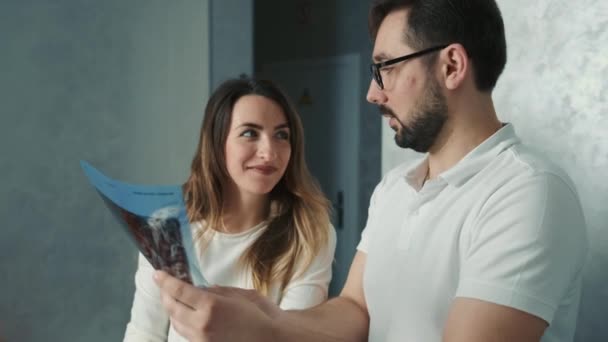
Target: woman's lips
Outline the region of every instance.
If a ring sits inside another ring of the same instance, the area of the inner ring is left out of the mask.
[[[277,171],[277,168],[276,168],[272,166],[253,166],[248,168],[251,169],[255,171],[264,175],[268,175],[273,173]]]

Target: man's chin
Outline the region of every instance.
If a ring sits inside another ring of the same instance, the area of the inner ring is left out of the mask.
[[[403,139],[400,137],[398,132],[397,132],[394,137],[394,140],[397,146],[401,148],[409,148],[403,143]]]
[[[394,117],[390,117],[389,119],[388,117],[388,125],[393,131],[398,132],[399,130],[399,125],[397,121]]]

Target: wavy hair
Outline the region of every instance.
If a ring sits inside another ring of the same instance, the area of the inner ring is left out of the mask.
[[[264,231],[241,257],[242,264],[251,271],[254,288],[264,294],[268,294],[271,284],[278,282],[281,294],[290,281],[299,275],[295,270],[301,265],[305,266],[300,270],[308,269],[318,251],[329,243],[329,203],[316,181],[310,173],[305,162],[303,127],[299,116],[288,98],[276,85],[269,81],[250,78],[230,79],[219,86],[212,94],[206,106],[197,149],[191,165],[191,173],[183,187],[188,217],[191,222],[204,221],[202,232],[197,232],[195,239],[201,242],[207,232],[213,233],[210,227],[222,227],[222,210],[229,178],[226,166],[225,145],[231,121],[233,107],[240,98],[247,95],[260,95],[273,101],[281,107],[289,125],[290,133],[291,156],[284,175],[269,194],[272,209],[267,219],[268,225]]]

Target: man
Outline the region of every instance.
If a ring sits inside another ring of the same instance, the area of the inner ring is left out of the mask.
[[[369,218],[341,296],[309,310],[283,312],[251,291],[217,287],[206,290],[196,289],[161,272],[155,276],[163,294],[163,301],[178,331],[194,341],[570,341],[574,334],[581,287],[581,273],[587,252],[584,218],[577,195],[569,179],[562,171],[522,144],[511,125],[498,121],[490,94],[506,63],[506,46],[502,18],[494,0],[385,0],[375,2],[370,12],[370,32],[374,40],[372,75],[367,99],[378,106],[395,132],[395,141],[399,146],[427,153],[421,161],[397,167],[386,175],[375,190],[370,203]]]

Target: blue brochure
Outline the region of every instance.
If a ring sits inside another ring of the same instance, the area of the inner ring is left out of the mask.
[[[155,269],[162,269],[175,277],[199,287],[210,286],[201,273],[194,247],[190,225],[186,213],[183,194],[181,186],[149,186],[129,184],[109,178],[86,162],[81,160],[82,169],[105,203],[140,251]]]

